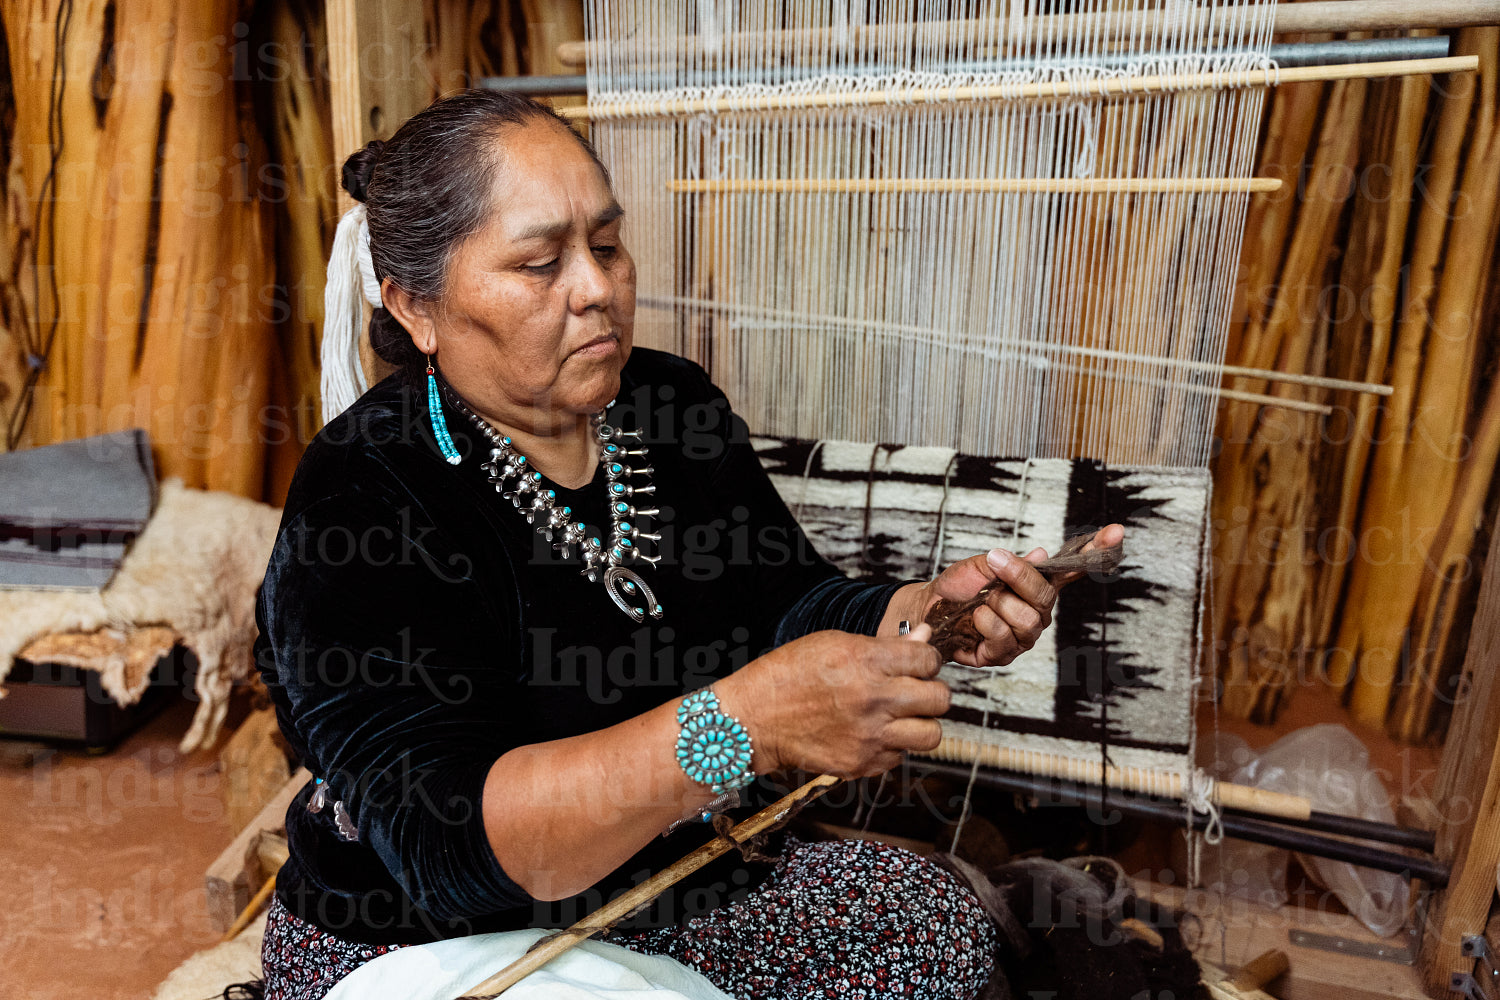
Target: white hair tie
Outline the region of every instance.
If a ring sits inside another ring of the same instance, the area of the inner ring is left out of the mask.
[[[366,206],[358,202],[339,221],[330,257],[325,288],[325,309],[320,357],[321,375],[322,416],[325,425],[349,406],[369,388],[360,360],[359,345],[363,330],[363,306],[365,301],[374,307],[381,307],[380,285],[375,276],[370,254]]]

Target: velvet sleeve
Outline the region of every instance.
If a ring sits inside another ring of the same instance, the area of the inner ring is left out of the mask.
[[[732,522],[744,519],[752,542],[746,599],[759,601],[768,622],[774,622],[774,644],[778,646],[818,630],[833,630],[874,635],[893,595],[902,584],[875,584],[850,579],[817,553],[767,476],[753,448],[746,423],[730,409],[726,396],[710,383],[702,369],[692,366],[706,390],[712,425],[723,433],[712,443],[721,450],[708,478],[719,509],[728,513]],[[690,434],[684,443],[690,455],[701,446]]]
[[[503,712],[505,685],[514,675],[497,652],[513,648],[516,611],[496,604],[494,585],[481,586],[469,556],[438,531],[423,526],[419,508],[368,495],[345,494],[315,502],[284,525],[260,596],[263,626],[274,651],[282,723],[335,798],[344,801],[362,842],[372,850],[414,902],[437,918],[451,921],[527,905],[531,899],[503,872],[487,841],[481,804],[488,769],[518,739]],[[480,661],[480,651],[494,650],[497,660]]]

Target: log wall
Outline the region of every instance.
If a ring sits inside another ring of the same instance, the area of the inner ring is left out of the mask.
[[[338,212],[324,3],[319,0],[13,0],[0,8],[0,157],[5,229],[0,234],[0,414],[18,430],[0,437],[0,447],[38,445],[136,425],[149,429],[162,475],[279,504],[302,449],[318,427],[317,360],[325,266]],[[504,0],[370,0],[357,6],[365,26],[363,71],[370,101],[365,139],[388,135],[404,117],[476,76],[527,73],[532,65],[554,64],[556,42],[582,36],[581,4]],[[39,358],[35,387],[28,390],[28,356]]]
[[[1228,361],[1389,384],[1395,394],[1383,399],[1229,378],[1225,385],[1326,403],[1335,409],[1331,418],[1229,403],[1221,410],[1222,449],[1215,466],[1215,610],[1226,711],[1267,721],[1298,683],[1328,683],[1344,693],[1356,722],[1413,742],[1437,739],[1450,710],[1483,555],[1500,433],[1500,396],[1494,379],[1497,279],[1497,50],[1500,28],[1459,31],[1454,51],[1481,56],[1479,75],[1287,85],[1272,96],[1258,172],[1290,182],[1281,194],[1255,197],[1249,217]]]

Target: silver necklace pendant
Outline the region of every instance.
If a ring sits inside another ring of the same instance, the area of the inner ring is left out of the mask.
[[[334,800],[334,818],[337,831],[344,840],[352,842],[358,840],[358,831],[341,800]]]
[[[663,610],[648,584],[635,571],[614,565],[603,575],[606,591],[620,609],[637,622],[642,622],[648,613],[653,618],[662,618]],[[637,607],[634,602],[638,598],[644,599],[645,607]]]
[[[642,552],[641,542],[659,542],[660,534],[644,531],[635,519],[658,514],[657,507],[637,507],[631,498],[650,496],[655,490],[649,479],[654,470],[650,465],[632,466],[627,460],[646,456],[648,449],[640,443],[641,431],[616,428],[604,423],[604,410],[590,418],[605,475],[611,525],[608,544],[572,517],[572,508],[556,505],[556,492],[543,486],[542,477],[514,447],[512,439],[502,435],[467,406],[450,388],[444,387],[450,399],[491,445],[490,459],[481,466],[502,498],[510,501],[540,535],[553,542],[553,548],[566,555],[577,544],[583,561],[582,574],[592,582],[601,582],[617,607],[636,622],[663,616],[663,608],[642,576],[623,564],[637,562],[655,565],[661,557]],[[628,484],[627,479],[642,479],[641,485]]]

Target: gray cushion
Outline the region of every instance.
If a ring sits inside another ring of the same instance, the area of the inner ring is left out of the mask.
[[[0,455],[0,587],[39,589],[98,589],[104,587],[115,573],[128,547],[149,520],[156,501],[156,478],[146,431],[134,429]]]

